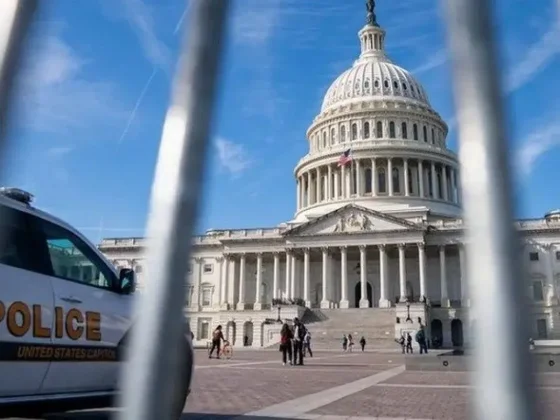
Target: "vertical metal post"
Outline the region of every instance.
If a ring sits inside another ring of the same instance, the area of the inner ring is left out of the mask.
[[[184,284],[186,277],[192,238],[200,202],[204,168],[215,90],[215,84],[229,0],[190,0],[190,12],[189,33],[185,35],[185,47],[181,54],[172,95],[172,102],[165,121],[152,191],[148,233],[149,242],[147,271],[149,280],[146,293],[141,297],[138,308],[138,318],[132,339],[130,361],[124,371],[124,389],[123,402],[126,409],[120,415],[121,419],[149,420],[170,419],[173,395],[181,357],[179,345],[184,333]]]
[[[14,82],[20,60],[24,42],[33,16],[37,8],[37,0],[1,0],[0,3],[0,156],[3,156],[3,152],[5,148],[5,137],[7,132],[8,116],[10,105],[11,94],[13,90]]]
[[[491,20],[491,2],[487,0],[442,0],[446,7],[448,36],[453,68],[454,93],[458,116],[464,201],[468,268],[467,272],[472,293],[475,343],[474,365],[476,369],[473,378],[476,386],[474,406],[476,418],[492,420],[527,420],[535,418],[529,352],[523,281],[517,257],[518,239],[513,227],[511,190],[509,170],[509,156],[502,112],[500,80],[498,76],[497,59]]]

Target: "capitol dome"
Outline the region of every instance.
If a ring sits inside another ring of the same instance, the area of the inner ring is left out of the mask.
[[[425,89],[408,71],[393,63],[385,51],[385,31],[378,23],[374,12],[369,12],[366,25],[358,32],[360,55],[350,68],[337,77],[326,92],[319,114],[306,132],[310,151],[296,164],[295,173],[297,184],[297,208],[294,223],[310,220],[352,203],[382,212],[406,215],[430,213],[442,217],[457,217],[461,214],[458,165],[456,154],[447,148],[446,141],[448,130],[446,123],[431,106]]]

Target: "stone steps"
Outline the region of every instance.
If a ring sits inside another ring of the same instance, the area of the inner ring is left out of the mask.
[[[352,334],[356,346],[361,337],[365,336],[368,347],[385,348],[393,348],[397,345],[394,340],[394,333],[396,312],[394,308],[384,309],[374,308],[366,309],[320,309],[308,310],[303,316],[303,321],[308,327],[312,335],[312,346],[320,348],[336,348],[341,346],[342,336]]]

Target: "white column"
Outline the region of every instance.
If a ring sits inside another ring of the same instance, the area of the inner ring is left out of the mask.
[[[372,167],[371,175],[372,195],[372,196],[376,196],[377,194],[377,185],[376,178],[377,180],[376,173],[376,159],[372,157],[371,162],[371,169]]]
[[[301,207],[301,185],[300,178],[297,178],[296,180],[296,184],[297,198],[296,196],[297,204],[297,209],[298,211]]]
[[[230,255],[229,273],[228,282],[229,282],[228,289],[228,295],[227,299],[228,307],[231,309],[235,308],[235,294],[236,272],[236,267],[237,263],[235,257]]]
[[[451,200],[453,203],[457,203],[456,189],[455,186],[456,185],[455,178],[455,170],[452,166],[450,169],[451,194]]]
[[[424,196],[425,198],[424,185],[424,174],[422,161],[418,160],[418,172],[419,192],[419,196],[423,198]]]
[[[349,303],[347,295],[348,291],[347,272],[347,248],[348,247],[344,246],[340,248],[341,254],[341,300],[338,307],[346,309],[349,308]]]
[[[279,297],[279,292],[278,294],[279,288],[279,254],[278,252],[274,252],[273,257],[274,255],[273,270],[273,299],[278,299]]]
[[[332,171],[332,166],[330,165],[328,166],[327,179],[327,188],[328,190],[326,195],[326,199],[328,200],[332,200],[332,193],[333,189],[332,184],[332,180],[333,176]]]
[[[202,306],[202,290],[201,286],[202,280],[202,272],[204,261],[204,259],[199,257],[195,257],[197,258],[194,258],[196,265],[197,263],[196,270],[197,274],[196,287],[196,301],[198,310],[200,311]]]
[[[393,196],[393,190],[394,186],[393,185],[392,166],[392,160],[393,159],[389,158],[386,160],[388,161],[387,170],[387,176],[388,188],[389,196]]]
[[[344,197],[346,198],[350,198],[352,193],[351,182],[352,174],[352,170],[350,165],[350,170],[348,171],[345,170],[345,166],[343,166],[343,176],[345,184],[345,192]]]
[[[549,290],[546,294],[546,305],[558,305],[558,301],[555,288],[554,273],[554,253],[553,255],[554,246],[551,244],[544,244],[545,254],[545,259],[547,267],[546,266],[547,276],[547,285]]]
[[[328,271],[328,248],[324,247],[322,249],[322,295],[321,308],[326,308],[327,310],[330,306],[330,302],[327,298],[327,293]]]
[[[218,263],[219,269],[218,289],[216,299],[213,295],[212,300],[212,306],[219,308],[221,304],[224,286],[224,282],[223,281],[225,269],[224,258],[225,257],[221,256],[216,258],[216,262]]]
[[[428,298],[427,294],[426,279],[426,264],[425,243],[418,243],[419,261],[419,269],[420,291],[420,301],[425,302]]]
[[[399,275],[400,295],[399,302],[402,303],[406,302],[407,297],[406,294],[406,265],[405,248],[405,244],[398,244],[399,258]]]
[[[450,305],[448,294],[447,276],[446,269],[446,263],[445,246],[441,244],[439,248],[440,265],[441,297],[441,307],[449,307]]]
[[[341,166],[340,169],[340,179],[341,177],[340,184],[340,191],[341,197],[345,198],[347,197],[346,180],[346,170],[345,166]]]
[[[230,265],[230,259],[229,255],[224,255],[224,261],[221,276],[220,283],[221,281],[220,306],[222,310],[227,310],[227,296],[229,267]]]
[[[380,293],[379,308],[391,308],[391,302],[389,299],[388,293],[389,293],[387,281],[387,258],[386,249],[385,245],[378,245],[379,249],[380,267]]]
[[[246,270],[246,257],[243,253],[240,257],[240,267],[239,290],[239,298],[237,306],[237,310],[241,311],[245,309],[245,292]]]
[[[255,287],[255,297],[254,310],[262,310],[261,294],[262,274],[262,257],[263,259],[262,253],[257,253],[257,261]]]
[[[355,164],[356,176],[356,196],[358,196],[358,197],[362,195],[362,171],[361,164],[359,159],[357,159]]]
[[[363,246],[359,246],[360,256],[360,278],[361,294],[361,298],[359,302],[359,308],[369,308],[370,303],[368,299],[367,292],[367,265],[366,250],[366,246],[362,245]]]
[[[437,179],[435,167],[435,163],[433,162],[431,162],[431,179],[432,191],[433,193],[432,198],[436,199],[439,198],[437,192],[438,194],[437,187]]]
[[[320,168],[316,168],[316,202],[318,203],[322,201],[321,199],[322,187],[322,176]]]
[[[304,252],[304,264],[303,283],[304,281],[303,290],[303,298],[305,302],[306,307],[311,308],[311,302],[309,297],[310,287],[310,249],[305,247]]]
[[[408,159],[404,159],[404,184],[405,196],[410,196],[410,191],[408,179],[409,179],[409,172]]]
[[[448,190],[447,173],[447,169],[446,165],[442,165],[442,181],[443,199],[445,201],[449,201]]]
[[[339,179],[339,171],[337,170],[335,170],[334,175],[334,199],[338,199],[340,195],[340,191],[339,188],[340,184]]]
[[[296,256],[293,252],[291,255],[290,268],[291,273],[290,274],[290,279],[289,298],[294,300],[295,296],[295,292],[296,270],[296,263],[297,261]]]
[[[465,307],[470,305],[468,297],[468,278],[466,274],[466,270],[467,266],[466,267],[465,250],[463,244],[459,244],[458,247],[459,251],[460,269],[460,274],[461,296],[461,306]]]
[[[286,261],[285,265],[286,269],[285,274],[285,283],[283,293],[283,297],[287,299],[289,298],[290,284],[290,277],[291,271],[290,267],[291,259],[291,252],[290,250],[286,250]]]

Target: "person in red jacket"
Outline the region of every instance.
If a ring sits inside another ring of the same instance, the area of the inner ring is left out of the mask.
[[[280,334],[280,350],[282,353],[282,357],[283,365],[287,365],[286,364],[289,359],[289,364],[292,365],[292,343],[293,335],[291,329],[287,323],[283,324]]]

